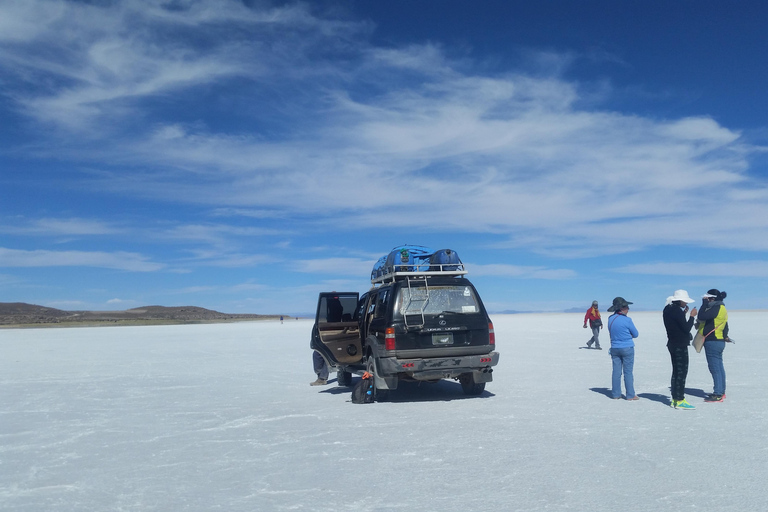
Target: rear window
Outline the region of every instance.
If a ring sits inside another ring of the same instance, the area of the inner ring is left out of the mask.
[[[358,304],[357,296],[346,295],[341,295],[334,296],[324,296],[320,298],[318,313],[318,323],[327,323],[348,321],[352,321]]]
[[[452,285],[438,286],[430,285],[428,289],[421,287],[401,288],[397,300],[395,311],[400,315],[420,313],[423,309],[424,314],[430,314],[435,315],[446,312],[458,314],[472,314],[480,312],[480,306],[473,288],[465,285]]]

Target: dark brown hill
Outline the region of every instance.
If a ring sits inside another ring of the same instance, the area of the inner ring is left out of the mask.
[[[194,306],[171,307],[157,306],[149,306],[120,311],[66,311],[42,306],[23,303],[0,303],[0,326],[47,325],[99,325],[116,324],[120,325],[139,324],[163,324],[202,323],[228,321],[265,319],[278,317],[274,315],[229,314]]]

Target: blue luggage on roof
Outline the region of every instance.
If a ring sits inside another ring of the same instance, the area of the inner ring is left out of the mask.
[[[428,248],[422,246],[408,245],[404,245],[393,248],[387,255],[380,258],[376,263],[373,268],[371,276],[372,281],[385,275],[395,272],[411,272],[416,271],[418,263],[425,257],[431,255],[434,251]]]
[[[443,249],[436,251],[423,246],[404,245],[392,249],[387,255],[380,258],[374,266],[371,275],[372,282],[381,281],[383,277],[402,272],[456,272],[465,273],[463,265],[456,252],[450,249]]]

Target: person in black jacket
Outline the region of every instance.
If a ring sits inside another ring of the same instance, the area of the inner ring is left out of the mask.
[[[676,290],[673,296],[667,298],[667,304],[663,311],[663,319],[668,338],[667,347],[671,357],[672,366],[671,389],[672,399],[671,408],[690,410],[696,408],[685,400],[684,394],[689,362],[688,348],[691,338],[691,332],[697,313],[695,306],[690,313],[690,317],[686,320],[689,304],[694,302],[685,290]]]
[[[725,399],[726,377],[723,361],[723,353],[726,342],[730,342],[729,333],[728,314],[723,301],[728,296],[726,292],[711,288],[703,297],[704,301],[697,317],[697,330],[705,337],[704,348],[709,369],[713,379],[714,391],[705,398],[705,402],[721,402]]]

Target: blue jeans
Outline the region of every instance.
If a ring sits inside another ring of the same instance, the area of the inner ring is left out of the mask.
[[[621,394],[621,377],[623,372],[627,399],[633,398],[635,395],[633,375],[634,353],[634,347],[628,347],[626,348],[611,348],[609,352],[611,356],[613,365],[612,382],[612,398],[620,398]]]
[[[725,394],[726,384],[726,376],[722,356],[725,346],[725,341],[705,341],[704,346],[707,361],[709,370],[713,378],[714,390],[714,394],[719,395]]]

